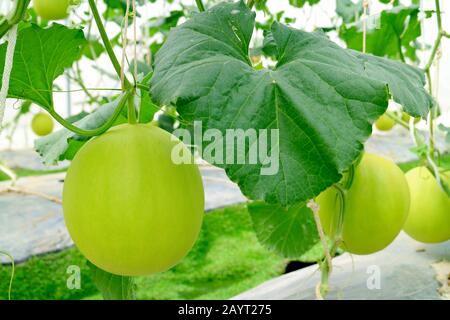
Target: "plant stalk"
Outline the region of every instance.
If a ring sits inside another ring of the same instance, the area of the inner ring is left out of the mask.
[[[439,0],[435,0],[435,4],[437,17],[437,22],[438,30],[441,31],[442,31],[442,19],[441,15],[440,2]]]
[[[128,90],[122,97],[113,114],[107,122],[98,128],[91,130],[86,130],[79,128],[67,121],[58,114],[53,108],[48,110],[47,110],[54,119],[67,129],[79,135],[89,137],[97,136],[102,134],[108,130],[113,124],[120,114],[129,98],[130,93]]]
[[[390,111],[386,111],[386,115],[393,120],[398,124],[405,128],[405,129],[409,130],[409,124],[404,121],[394,113]]]
[[[338,223],[335,230],[333,230],[334,234],[334,240],[333,238],[334,244],[332,250],[332,254],[333,256],[337,248],[337,243],[341,242],[342,237],[344,220],[345,210],[346,195],[347,191],[351,186],[350,184],[347,188],[347,186],[343,186],[337,183],[332,186],[337,190],[339,198],[339,214],[337,223]]]
[[[406,61],[404,55],[402,51],[402,43],[401,39],[398,39],[398,47],[400,60],[404,63],[406,63]]]
[[[93,16],[101,36],[106,51],[109,57],[118,76],[121,77],[121,66],[115,54],[110,41],[108,37],[105,29],[94,0],[88,0]],[[127,77],[124,77],[124,84],[126,89],[132,86]]]
[[[137,122],[136,112],[134,103],[135,99],[134,100],[135,95],[134,92],[129,96],[128,101],[128,123],[131,124],[136,124]]]
[[[19,23],[23,18],[25,14],[31,0],[17,0],[15,9],[11,17],[4,20],[0,25],[0,39],[7,33],[12,26]]]
[[[440,45],[443,36],[446,36],[446,32],[442,29],[442,18],[441,13],[440,4],[439,0],[435,0],[436,14],[437,19],[438,35],[433,46],[432,52],[426,65],[424,70],[427,72],[431,67],[436,55]]]
[[[205,10],[204,4],[203,4],[202,0],[196,0],[196,4],[198,9],[199,9],[200,12],[204,12]]]
[[[325,234],[320,220],[319,212],[320,208],[318,204],[314,200],[310,200],[307,204],[307,207],[310,208],[313,213],[318,233],[322,244],[325,257],[323,261],[319,263],[321,271],[321,281],[319,285],[318,291],[316,294],[318,299],[322,299],[327,296],[328,290],[328,281],[329,275],[332,270],[332,259]]]
[[[439,32],[432,49],[432,51],[428,61],[424,69],[426,73],[430,69],[437,53],[440,46],[443,35],[442,32]]]

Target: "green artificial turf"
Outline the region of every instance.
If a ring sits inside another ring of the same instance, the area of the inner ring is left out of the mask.
[[[171,270],[157,275],[136,278],[137,290],[137,298],[142,299],[227,299],[255,286],[284,272],[285,260],[261,246],[257,240],[245,205],[240,205],[214,211],[206,215],[200,236],[194,248],[182,262]],[[16,273],[13,284],[12,299],[94,299],[101,298],[90,277],[90,271],[82,255],[74,247],[61,252],[35,257],[16,267]],[[81,290],[68,290],[66,283],[68,279],[67,268],[72,265],[79,266],[81,271]],[[0,266],[0,299],[6,299],[11,269],[9,266]]]
[[[85,260],[78,250],[72,248],[61,252],[32,258],[23,264],[16,266],[13,282],[11,298],[15,300],[20,299],[30,300],[31,299],[81,299],[87,295],[96,293],[97,289],[87,275],[89,274],[89,269],[86,264]],[[81,290],[68,290],[66,283],[68,278],[67,269],[70,265],[78,265],[81,270]],[[0,300],[8,299],[8,289],[11,272],[11,266],[0,265]]]

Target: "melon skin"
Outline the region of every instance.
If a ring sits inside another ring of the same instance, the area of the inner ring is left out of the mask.
[[[408,218],[405,224],[404,229],[407,234],[418,241],[426,243],[437,243],[446,241],[450,239],[450,199],[444,191],[440,187],[436,179],[426,167],[418,167],[411,170],[406,173],[406,178],[408,182],[411,193],[411,203]],[[450,181],[449,177],[442,174],[440,178],[449,183]]]
[[[91,140],[81,148],[74,158],[66,176],[63,193],[63,206],[66,225],[74,242],[82,253],[97,267],[114,274],[129,276],[146,275],[165,271],[179,262],[191,249],[199,235],[204,213],[204,191],[201,177],[198,167],[193,163],[176,165],[171,158],[172,149],[182,143],[178,139],[160,128],[150,125],[133,125],[125,124],[113,128],[104,134]],[[185,152],[192,156],[185,146],[181,145]]]
[[[42,112],[35,114],[32,120],[31,126],[32,130],[36,135],[41,137],[49,134],[53,132],[54,127],[54,123],[52,118],[47,114]]]
[[[69,10],[70,0],[33,0],[33,7],[38,15],[42,18],[48,20],[62,20],[66,18],[69,14]]]
[[[351,187],[347,192],[344,215],[342,234],[342,248],[350,253],[362,255],[369,254],[382,250],[390,244],[401,231],[408,215],[410,200],[409,188],[405,176],[401,170],[395,163],[388,159],[373,154],[365,153],[356,169]],[[319,195],[316,200],[320,207],[319,213],[324,232],[333,239],[336,235],[340,208],[340,199],[335,188],[330,187]]]

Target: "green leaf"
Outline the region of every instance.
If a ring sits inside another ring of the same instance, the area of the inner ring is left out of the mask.
[[[155,113],[159,111],[161,109],[156,105],[154,104],[149,95],[147,91],[141,90],[139,95],[140,99],[139,108],[139,123],[146,123],[151,122],[154,118]],[[152,74],[149,73],[141,82],[141,84],[146,85],[148,85],[150,81]]]
[[[364,63],[365,74],[371,78],[387,82],[389,86],[390,93],[394,101],[400,104],[407,113],[412,116],[425,118],[431,108],[434,104],[433,98],[424,89],[426,82],[424,74],[422,70],[412,66],[387,59],[365,54],[355,51],[350,52]]]
[[[144,76],[145,76],[152,72],[152,69],[150,65],[146,62],[138,60],[137,62],[134,60],[132,60],[129,65],[129,72],[134,72],[135,64],[136,64],[137,69],[137,73],[138,75],[141,74]]]
[[[155,113],[159,111],[159,107],[152,102],[150,97],[146,93],[141,96],[140,110],[139,115],[139,123],[147,123],[151,122],[154,118]]]
[[[158,118],[158,126],[162,129],[170,133],[171,133],[174,131],[174,127],[176,119],[173,117],[169,115],[164,114],[160,114]]]
[[[109,273],[97,267],[93,264],[88,261],[87,263],[91,271],[92,275],[92,279],[94,283],[99,290],[102,294],[105,300],[135,300],[135,287],[134,282],[132,277],[122,276],[117,275]]]
[[[399,6],[390,10],[386,10],[381,13],[378,23],[368,23],[369,28],[366,38],[366,52],[379,56],[392,58],[398,60],[404,55],[414,61],[417,60],[415,40],[421,35],[421,27],[418,18],[419,9],[417,5],[408,7]],[[361,21],[350,25],[343,25],[340,30],[339,35],[346,43],[348,47],[355,50],[362,51],[363,35],[363,26]]]
[[[161,33],[165,34],[169,32],[171,28],[176,27],[176,24],[177,26],[179,20],[184,16],[184,12],[179,10],[174,10],[176,11],[171,11],[168,16],[156,17],[149,19],[148,28],[150,37],[151,36],[153,36],[158,33]]]
[[[296,259],[296,260],[307,263],[319,262],[325,258],[325,254],[322,242],[318,241],[317,243],[312,246],[309,250]],[[328,247],[329,248],[333,247],[332,246],[332,242],[331,241],[327,239]]]
[[[283,208],[277,205],[271,205],[260,201],[249,204],[248,208],[259,241],[270,249],[287,258],[297,258],[308,252],[319,240],[317,229],[312,211],[303,203],[295,205],[288,209]]]
[[[363,12],[363,7],[362,0],[360,0],[355,3],[351,0],[336,0],[336,13],[341,17],[342,17],[344,23],[349,23],[354,22],[360,18]]]
[[[30,110],[32,104],[31,101],[24,101],[20,107],[19,114],[27,114]]]
[[[35,148],[42,158],[44,164],[50,165],[54,164],[63,159],[72,159],[74,155],[87,139],[79,136],[68,129],[64,128],[47,136],[40,138],[35,141]],[[82,129],[88,130],[95,129],[107,122],[114,112],[119,103],[122,96],[118,96],[113,102],[103,105],[98,109],[92,113],[75,122],[74,125]],[[115,124],[122,123],[126,121],[121,115]],[[72,139],[84,142],[74,142],[69,149],[69,144]],[[64,154],[68,151],[68,155]]]
[[[267,12],[270,10],[267,7],[267,1],[269,0],[256,0],[255,3],[255,7],[257,10],[261,10],[265,12]]]
[[[87,58],[91,60],[96,60],[105,50],[103,45],[98,41],[93,39],[89,39],[86,43],[81,53]]]
[[[278,55],[278,48],[273,36],[270,31],[264,31],[264,37],[262,51],[266,56],[277,57]]]
[[[77,153],[81,148],[89,139],[85,139],[81,140],[73,139],[72,138],[68,140],[68,146],[64,153],[63,153],[59,156],[59,160],[73,160],[75,156]]]
[[[89,113],[83,110],[83,111],[80,112],[65,119],[67,121],[70,123],[74,123],[80,120],[89,115]]]
[[[75,60],[80,56],[80,53],[85,44],[85,40],[83,32],[78,29],[70,29],[62,25],[56,24],[47,29],[43,29],[31,23],[30,26],[19,31],[16,46],[8,96],[14,98],[29,100],[39,105],[48,110],[53,108],[53,97],[52,92],[53,86],[53,82],[59,75],[63,74],[65,68],[70,67]],[[2,74],[4,68],[6,49],[7,44],[5,43],[0,46],[0,74]]]
[[[279,169],[275,175],[260,175],[264,163],[250,164],[215,164],[225,168],[229,177],[238,184],[245,195],[252,199],[288,206],[312,198],[332,184],[340,180],[341,174],[362,151],[364,142],[370,136],[373,122],[386,110],[389,96],[386,82],[375,68],[382,68],[381,64],[372,65],[372,59],[357,55],[352,51],[343,49],[320,33],[309,33],[287,27],[278,23],[273,24],[271,33],[278,49],[279,62],[274,70],[254,70],[248,57],[248,47],[254,27],[254,15],[243,2],[220,4],[203,13],[198,14],[172,31],[166,42],[156,56],[151,88],[152,99],[160,105],[174,104],[184,123],[191,123],[195,120],[202,121],[203,129],[213,128],[220,130],[224,137],[227,129],[279,130],[279,142],[268,143],[269,151],[279,155]],[[400,80],[397,85],[390,88],[391,92],[399,90],[414,96],[418,94],[417,89],[418,85],[410,88]],[[401,70],[410,68],[401,63],[394,65]],[[428,105],[416,106],[426,112]]]
[[[106,9],[103,15],[106,21],[114,21],[117,25],[122,26],[123,24],[123,19],[125,15],[126,11],[127,4],[127,0],[103,0],[106,5]],[[132,22],[132,18],[134,14],[132,5],[130,7],[130,14],[128,18],[130,25]],[[143,5],[148,0],[137,0],[135,5],[139,6]],[[141,11],[136,9],[136,16],[140,18],[139,12]]]
[[[384,4],[388,4],[392,3],[393,6],[397,6],[399,4],[399,0],[393,0],[395,1],[389,0],[380,0],[378,1]],[[416,0],[412,1],[414,2]]]
[[[439,124],[438,126],[439,130],[443,131],[445,138],[445,142],[449,144],[450,144],[450,127],[448,127],[443,124]]]
[[[295,7],[301,8],[307,3],[311,6],[312,6],[319,3],[321,1],[319,0],[289,0],[290,5],[291,5]]]

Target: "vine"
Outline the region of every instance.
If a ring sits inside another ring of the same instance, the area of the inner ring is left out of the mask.
[[[119,102],[113,114],[108,121],[98,128],[91,130],[85,130],[75,126],[66,120],[62,117],[52,108],[47,111],[54,117],[54,119],[67,129],[79,135],[89,137],[97,136],[102,134],[108,130],[114,123],[120,114],[126,104],[128,100],[131,95],[131,91],[127,91],[122,97]]]
[[[16,5],[12,13],[11,17],[5,19],[0,25],[0,39],[15,25],[22,21],[26,13],[26,11],[31,0],[16,0]]]
[[[313,213],[316,225],[324,252],[325,258],[321,261],[318,264],[321,271],[321,279],[316,288],[316,297],[319,301],[325,298],[329,291],[329,278],[332,272],[333,268],[332,260],[335,256],[338,248],[342,242],[342,235],[344,219],[345,206],[347,190],[351,187],[353,180],[354,172],[357,162],[349,168],[348,175],[344,181],[344,185],[337,183],[332,186],[337,192],[338,198],[336,199],[339,204],[339,209],[337,222],[337,226],[332,227],[333,239],[331,239],[331,249],[329,249],[327,238],[326,239],[319,215],[320,207],[315,201],[309,201],[307,206],[310,208]]]
[[[94,0],[88,0],[90,8],[97,26],[106,51],[113,66],[118,76],[121,78],[122,70],[121,65],[118,60],[115,54],[105,29],[96,5]],[[124,89],[131,87],[131,84],[125,75],[123,81]]]
[[[205,11],[205,8],[203,3],[202,0],[196,0],[196,3],[197,7],[201,13],[202,12]]]
[[[323,247],[325,255],[325,259],[320,263],[321,275],[321,281],[316,288],[316,295],[317,299],[321,300],[327,295],[328,291],[328,283],[329,275],[332,270],[332,257],[329,250],[327,240],[320,219],[319,213],[320,207],[314,200],[310,200],[307,204],[307,207],[310,208],[313,213],[314,217],[321,243]]]

